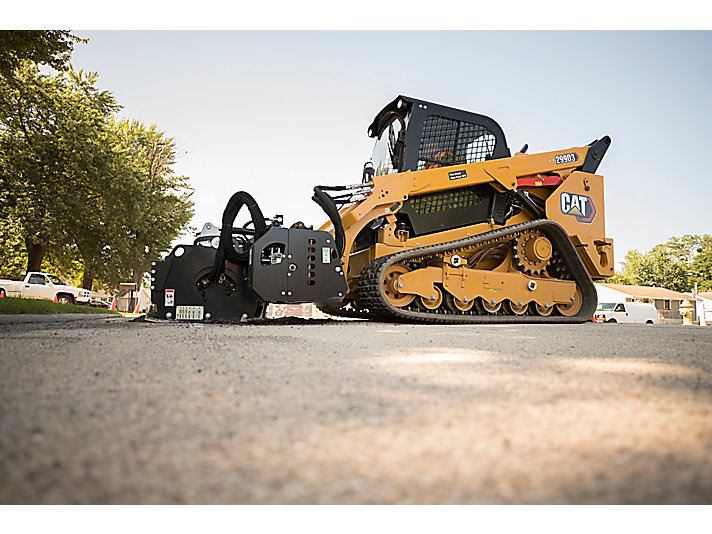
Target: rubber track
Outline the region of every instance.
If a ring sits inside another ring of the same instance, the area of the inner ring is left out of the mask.
[[[580,323],[590,320],[597,305],[597,297],[596,290],[591,278],[568,235],[559,224],[548,219],[540,219],[495,230],[464,239],[400,252],[379,258],[371,262],[362,270],[358,283],[358,291],[361,302],[372,314],[375,320],[435,323]],[[552,242],[555,250],[563,261],[570,279],[574,280],[581,290],[583,299],[582,307],[577,315],[570,317],[563,316],[515,315],[464,314],[417,311],[395,307],[386,300],[383,294],[382,277],[386,269],[395,263],[416,260],[421,257],[441,254],[453,249],[473,246],[492,239],[499,239],[528,229],[536,229],[542,231]]]

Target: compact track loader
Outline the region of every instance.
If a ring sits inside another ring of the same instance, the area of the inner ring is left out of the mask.
[[[246,192],[235,193],[225,208],[220,229],[207,222],[193,245],[178,245],[165,259],[152,267],[152,306],[149,315],[161,319],[210,321],[261,318],[268,303],[314,303],[331,315],[391,321],[455,323],[544,322],[582,322],[591,319],[597,302],[593,280],[610,277],[614,269],[612,240],[605,237],[603,177],[595,173],[611,141],[607,135],[586,146],[528,155],[526,145],[512,157],[500,125],[489,117],[399,95],[378,113],[367,133],[376,140],[372,160],[364,166],[361,184],[314,187],[314,199],[330,219],[316,231],[299,222],[286,229],[279,215],[267,220],[253,198]],[[235,219],[243,206],[250,212],[250,222],[235,227]]]

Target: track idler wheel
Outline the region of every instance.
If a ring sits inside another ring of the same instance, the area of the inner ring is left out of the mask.
[[[412,294],[400,293],[397,280],[400,275],[410,272],[410,270],[406,265],[400,264],[394,264],[387,268],[383,276],[382,282],[383,288],[383,292],[387,301],[394,306],[399,307],[407,306],[413,302],[415,295]]]
[[[434,286],[433,291],[430,298],[419,296],[417,302],[419,306],[425,310],[430,311],[435,310],[440,307],[443,301],[443,296],[442,292],[438,287]]]
[[[445,298],[446,305],[451,311],[458,312],[465,312],[469,311],[473,308],[475,300],[473,299],[469,300],[466,302],[460,300],[448,293]]]
[[[564,316],[569,317],[575,316],[580,310],[582,306],[583,302],[583,297],[580,289],[577,284],[575,293],[572,300],[570,304],[557,304],[556,307],[559,313]]]

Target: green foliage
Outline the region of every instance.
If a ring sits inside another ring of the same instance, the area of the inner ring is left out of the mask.
[[[77,252],[76,246],[66,244],[62,245],[56,244],[48,248],[42,262],[41,271],[56,274],[62,279],[70,282],[73,286],[78,287],[82,286],[84,267],[80,256]]]
[[[176,175],[171,168],[175,162],[175,142],[154,126],[146,127],[135,121],[115,121],[112,114],[120,108],[110,93],[96,89],[97,74],[69,71],[50,76],[42,74],[35,64],[24,63],[16,70],[17,84],[0,79],[0,218],[13,222],[13,237],[3,236],[16,250],[1,258],[0,269],[18,270],[21,254],[17,253],[18,244],[24,243],[31,254],[46,253],[43,264],[49,263],[51,271],[74,280],[90,290],[95,280],[104,288],[117,288],[119,281],[140,281],[150,265],[186,227],[192,215],[191,190],[185,177]]]
[[[10,218],[0,219],[0,278],[15,279],[23,279],[26,273],[27,252],[23,238],[23,229],[21,224],[18,220]],[[40,270],[58,275],[61,279],[70,281],[73,285],[78,286],[82,278],[82,266],[76,255],[72,253],[69,246],[59,247],[49,248],[42,262]]]
[[[697,235],[686,235],[679,238],[673,237],[663,244],[656,245],[650,252],[642,253],[636,250],[629,251],[626,255],[622,270],[609,280],[612,283],[618,283],[632,285],[663,287],[674,291],[685,292],[691,291],[697,282],[699,291],[712,288],[712,237],[706,234],[701,236]]]
[[[119,313],[102,307],[94,307],[86,305],[68,304],[55,303],[49,300],[32,299],[24,298],[5,297],[0,299],[0,314],[56,314],[75,313],[90,314],[94,313],[119,315]]]
[[[18,220],[8,217],[0,218],[0,278],[13,279],[20,279],[24,274],[27,261],[27,256],[24,243],[22,239],[22,228]]]
[[[111,94],[95,88],[96,74],[70,71],[51,76],[42,74],[35,64],[24,63],[16,71],[18,85],[0,79],[0,196],[3,200],[0,215],[19,221],[26,244],[61,247],[68,244],[79,246],[76,236],[96,232],[93,204],[100,200],[113,202],[111,195],[118,191],[112,187],[111,172],[114,161],[108,124],[111,114],[119,109]]]
[[[76,36],[65,30],[0,30],[0,77],[12,80],[14,71],[26,60],[47,65],[57,70],[66,70],[68,66],[75,43],[85,43],[89,41]]]
[[[697,282],[699,290],[708,290],[712,289],[712,236],[705,234],[703,235],[686,235],[679,239],[682,244],[682,248],[687,252],[685,257],[689,267],[690,283],[691,289]],[[673,247],[678,243],[677,238],[673,238],[667,243],[673,243]]]
[[[122,246],[113,251],[116,261],[122,268],[123,281],[131,280],[135,283],[141,283],[145,271],[149,270],[151,261],[160,259],[161,253],[167,251],[172,241],[186,229],[193,214],[192,191],[185,176],[176,175],[172,168],[176,161],[175,139],[169,138],[154,125],[147,127],[137,121],[124,120],[111,124],[118,141],[115,150],[124,157],[125,169],[130,175],[124,194],[129,204],[128,210],[120,219],[125,224],[124,231],[127,239],[122,242]]]

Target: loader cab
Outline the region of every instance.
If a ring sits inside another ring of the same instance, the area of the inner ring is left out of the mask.
[[[392,174],[409,170],[413,171],[511,157],[503,131],[497,123],[489,117],[403,96],[399,96],[380,111],[369,128],[368,135],[376,139],[372,159],[376,175]]]

